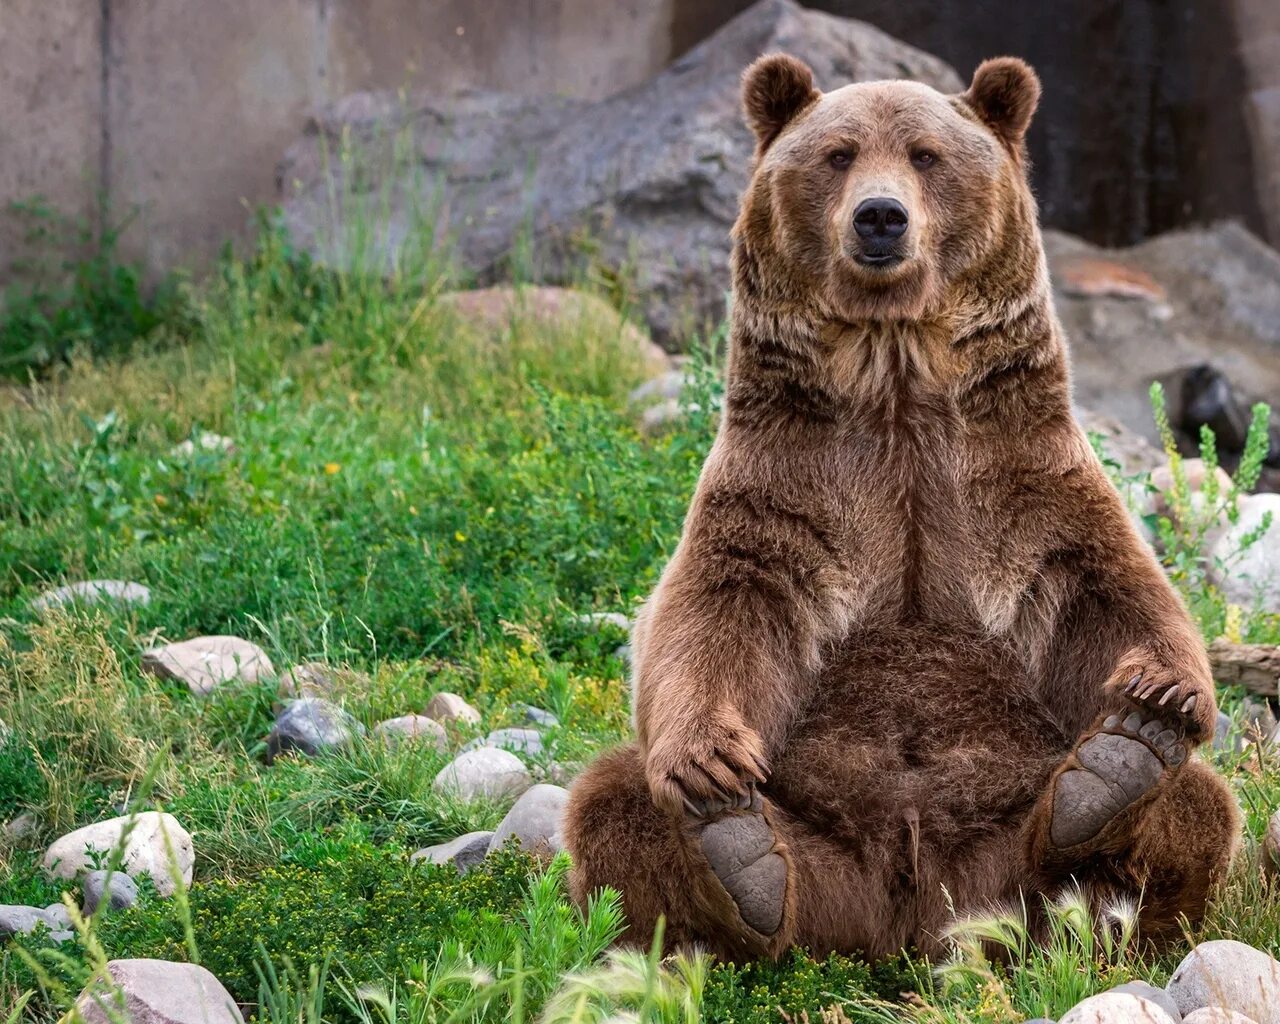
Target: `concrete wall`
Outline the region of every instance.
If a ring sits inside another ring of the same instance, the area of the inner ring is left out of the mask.
[[[0,206],[40,194],[78,218],[96,219],[101,185],[115,218],[138,210],[121,248],[156,272],[180,266],[200,269],[229,237],[245,237],[256,205],[273,201],[275,164],[316,107],[352,91],[408,85],[444,89],[468,86],[590,96],[611,92],[646,79],[670,59],[671,0],[486,0],[0,0]],[[0,279],[24,251],[17,222],[0,212]]]

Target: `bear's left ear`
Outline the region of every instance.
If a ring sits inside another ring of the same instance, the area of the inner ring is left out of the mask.
[[[742,75],[742,99],[747,122],[756,135],[759,153],[763,153],[798,112],[821,95],[815,85],[812,70],[803,62],[789,55],[779,53],[761,57],[752,63]]]
[[[1016,152],[1020,149],[1041,95],[1041,85],[1036,73],[1026,62],[1014,57],[1001,57],[984,61],[976,70],[970,87],[961,97],[996,135]]]

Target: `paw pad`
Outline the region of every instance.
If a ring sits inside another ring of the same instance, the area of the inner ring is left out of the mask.
[[[785,898],[787,869],[782,857],[774,852],[775,836],[761,813],[730,814],[707,824],[700,833],[702,850],[716,876],[734,900],[745,923],[760,934],[770,935],[777,931],[781,921]]]

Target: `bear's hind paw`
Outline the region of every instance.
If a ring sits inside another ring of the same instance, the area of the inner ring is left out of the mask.
[[[729,813],[702,826],[700,839],[702,851],[717,878],[735,902],[743,921],[761,935],[773,935],[781,924],[786,897],[787,875],[786,861],[775,849],[776,839],[756,797],[745,813]]]
[[[1073,766],[1059,775],[1053,799],[1050,838],[1058,849],[1074,847],[1094,839],[1116,817],[1150,791],[1160,780],[1166,768],[1177,768],[1187,757],[1187,748],[1179,733],[1157,718],[1145,718],[1139,711],[1122,718],[1113,714],[1103,722],[1102,729],[1079,744],[1072,755]]]

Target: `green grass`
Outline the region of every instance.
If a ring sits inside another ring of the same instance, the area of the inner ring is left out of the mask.
[[[980,922],[958,930],[957,961],[937,971],[907,956],[882,964],[796,952],[780,964],[736,965],[605,952],[620,923],[615,897],[580,915],[565,899],[563,858],[546,868],[512,851],[467,877],[408,865],[410,850],[498,822],[503,803],[464,804],[435,794],[430,783],[449,755],[361,741],[342,753],[263,764],[274,686],[226,686],[208,699],[140,672],[139,651],[156,639],[229,632],[262,644],[279,668],[316,658],[351,667],[342,699],[363,724],[419,709],[440,689],[460,692],[484,713],[483,730],[518,722],[521,701],[556,711],[555,761],[580,764],[630,731],[620,632],[582,626],[581,612],[635,610],[674,546],[701,461],[713,437],[717,383],[703,354],[685,424],[661,437],[641,437],[624,396],[643,376],[642,366],[593,326],[557,332],[518,316],[495,335],[456,320],[436,299],[454,280],[429,252],[389,275],[321,270],[268,227],[248,258],[226,257],[214,277],[125,344],[94,353],[68,344],[38,377],[0,389],[0,717],[13,731],[0,745],[0,821],[32,810],[36,831],[18,840],[0,835],[0,903],[50,904],[64,891],[42,877],[38,858],[54,836],[127,807],[165,807],[196,837],[195,882],[181,898],[164,902],[147,890],[134,910],[84,923],[80,942],[58,954],[41,935],[13,943],[0,955],[0,1022],[50,1023],[107,957],[198,958],[267,1023],[420,1024],[436,1021],[604,1020],[770,1022],[791,1018],[976,1022],[1061,1014],[1081,996],[1134,976],[1162,980],[1178,955],[1147,960],[1132,946],[1100,947],[1069,907],[1047,952],[1019,945],[1016,921]],[[1275,620],[1229,609],[1203,576],[1203,529],[1188,521],[1166,535],[1172,570],[1206,632],[1280,640]],[[1254,860],[1244,860],[1200,932],[1280,945],[1280,911]],[[35,615],[30,600],[49,584],[94,576],[134,579],[153,588],[149,606]],[[1280,773],[1253,754],[1221,763],[1238,788],[1255,838],[1280,800]],[[173,447],[205,430],[231,436],[236,450],[177,456]],[[1008,937],[1017,954],[1009,967],[991,965],[978,949],[984,926]]]

